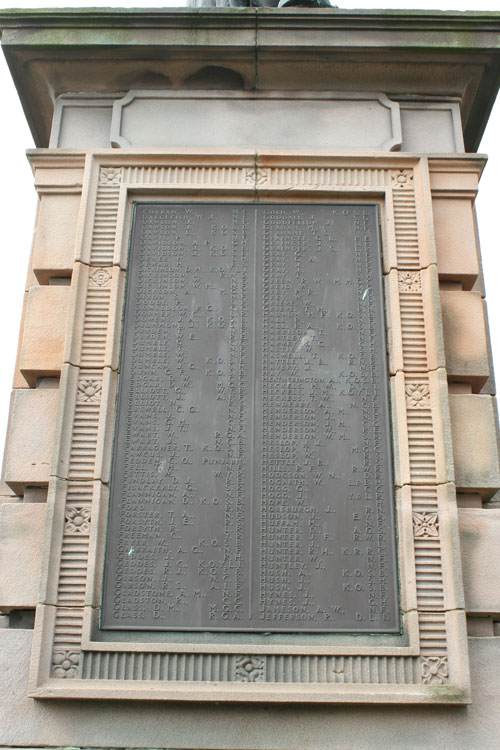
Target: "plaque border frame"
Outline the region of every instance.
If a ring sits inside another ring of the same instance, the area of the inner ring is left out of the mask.
[[[55,441],[51,473],[42,576],[30,676],[30,696],[38,698],[116,698],[208,701],[469,703],[469,675],[445,366],[428,166],[426,157],[287,153],[142,151],[132,150],[87,152]],[[147,642],[131,638],[127,642],[97,641],[93,636],[93,623],[99,602],[118,366],[131,204],[135,199],[164,201],[291,202],[380,202],[383,214],[382,241],[392,421],[401,610],[404,627],[402,636],[328,635],[329,645],[229,644],[219,632],[213,643]]]

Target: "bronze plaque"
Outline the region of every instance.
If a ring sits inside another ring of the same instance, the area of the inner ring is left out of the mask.
[[[376,205],[192,204],[137,203],[132,233],[119,386],[101,624],[102,629],[297,632],[399,632],[388,398],[378,217]]]

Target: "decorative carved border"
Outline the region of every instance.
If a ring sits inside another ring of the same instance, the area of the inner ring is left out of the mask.
[[[37,697],[103,697],[149,699],[349,702],[468,702],[465,620],[457,542],[457,527],[446,384],[426,160],[391,157],[383,158],[236,154],[224,157],[217,155],[144,154],[106,151],[88,156],[80,234],[66,352],[62,376],[57,442],[50,488],[49,525],[45,550],[45,578],[37,620],[30,695]],[[300,645],[277,639],[266,648],[250,638],[229,644],[222,633],[215,643],[185,642],[166,643],[164,637],[150,643],[100,640],[96,628],[103,558],[121,317],[131,203],[145,194],[150,199],[272,201],[379,200],[384,208],[384,270],[388,331],[403,632],[401,636],[333,636],[323,640],[303,638]]]

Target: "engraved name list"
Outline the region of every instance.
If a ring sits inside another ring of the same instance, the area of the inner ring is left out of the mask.
[[[308,632],[399,632],[386,362],[377,206],[364,204],[191,204],[136,203],[129,263],[114,450],[101,622],[102,629],[133,630]]]

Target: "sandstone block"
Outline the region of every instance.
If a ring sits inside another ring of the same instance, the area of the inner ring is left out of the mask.
[[[20,358],[20,369],[30,386],[35,386],[37,377],[58,375],[62,366],[70,290],[70,286],[40,286],[31,288],[29,292]]]
[[[56,169],[45,166],[34,165],[35,181],[35,185],[40,194],[45,190],[61,187],[72,188],[82,188],[83,182],[84,171],[82,167],[78,167],[62,166]],[[82,162],[85,160],[82,156]]]
[[[5,480],[6,460],[9,449],[9,445],[11,438],[11,426],[13,417],[14,401],[15,395],[17,391],[13,390],[10,395],[9,404],[9,408],[3,455],[2,471],[0,481],[0,497],[2,498],[1,502],[5,502],[8,497],[12,501],[17,501],[19,494],[12,490],[12,488],[7,484]]]
[[[76,235],[81,197],[79,193],[55,193],[42,195],[39,207],[32,262],[34,273],[40,283],[47,284],[49,278],[55,276],[66,276],[70,275],[74,263]]]
[[[23,334],[26,316],[26,312],[29,296],[29,292],[25,291],[23,298],[23,304],[21,318],[17,348],[15,366],[12,387],[15,388],[25,388],[29,386],[26,379],[20,371],[19,366],[23,340]]]
[[[0,568],[2,572],[0,579],[0,609],[7,611],[13,608],[31,608],[36,606],[40,571],[42,544],[44,532],[46,505],[42,504],[7,503],[0,508]]]
[[[500,558],[498,551],[500,536],[500,509],[459,509],[458,515],[459,519],[460,539],[466,607],[467,613],[479,615],[500,615]]]
[[[469,636],[478,637],[494,637],[494,629],[493,618],[490,616],[480,616],[472,615],[466,617],[467,623],[467,632]]]
[[[23,500],[23,498],[15,495],[14,494],[10,495],[6,495],[0,494],[0,508],[3,504],[8,503],[21,503]]]
[[[47,503],[47,488],[43,487],[26,487],[24,492],[23,503]]]
[[[4,470],[6,483],[16,492],[22,493],[25,486],[42,486],[48,484],[53,449],[54,433],[59,389],[23,389],[15,392],[14,397],[10,435],[6,450]]]
[[[500,486],[500,469],[496,406],[495,399],[490,396],[484,395],[449,393],[452,443],[455,471],[455,480],[458,491],[478,492],[485,498],[491,497]]]
[[[475,220],[471,198],[462,198],[435,197],[432,202],[433,208],[435,237],[439,276],[443,279],[461,280],[465,289],[471,289],[480,273],[477,249],[477,241]]]
[[[462,291],[441,291],[441,303],[447,373],[449,378],[471,383],[475,387],[479,389],[486,381],[490,374],[487,339],[485,321],[485,310],[484,301],[478,293]]]
[[[477,192],[481,167],[470,163],[463,163],[462,168],[457,170],[457,162],[452,163],[445,160],[434,159],[429,162],[430,175],[430,186],[433,193],[442,192],[447,192],[459,190],[466,190],[472,192]]]

